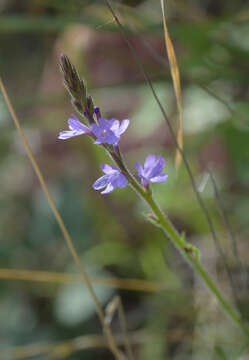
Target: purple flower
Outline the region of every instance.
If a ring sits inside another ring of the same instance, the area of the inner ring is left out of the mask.
[[[128,185],[128,181],[124,175],[123,176],[122,172],[115,167],[111,165],[103,164],[101,164],[100,167],[102,170],[106,175],[105,175],[101,177],[93,184],[93,188],[96,190],[103,189],[105,186],[106,188],[105,190],[100,193],[102,194],[106,194],[112,192],[116,187],[123,188],[127,186]]]
[[[96,144],[101,144],[105,143],[113,145],[117,145],[120,139],[121,134],[125,132],[125,131],[129,125],[129,120],[127,119],[123,120],[120,125],[119,120],[114,119],[108,120],[102,117],[100,117],[98,121],[99,121],[99,125],[95,124],[91,124],[91,127],[92,131],[96,137],[95,145]]]
[[[90,129],[79,121],[76,117],[77,116],[72,115],[72,118],[69,118],[68,121],[68,125],[70,130],[66,131],[63,131],[59,133],[58,139],[66,139],[83,134],[90,134],[92,133]]]
[[[147,156],[147,157],[144,164],[144,169],[142,166],[139,162],[136,163],[137,171],[138,171],[138,175],[141,179],[142,184],[146,187],[148,186],[150,182],[163,182],[167,179],[168,175],[167,174],[163,174],[162,172],[165,162],[165,161],[161,154],[158,159],[159,160],[157,160],[155,155],[151,154]]]

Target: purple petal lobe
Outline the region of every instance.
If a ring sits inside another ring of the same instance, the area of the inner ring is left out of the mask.
[[[138,172],[138,176],[141,177],[143,176],[143,170],[142,165],[138,162],[136,162],[136,167]]]
[[[64,139],[62,140],[70,138],[73,136],[74,136],[73,133],[73,131],[63,131],[59,133],[58,138],[59,139]]]
[[[116,171],[117,171],[119,170],[115,167],[111,165],[105,164],[101,164],[100,167],[102,171],[106,174],[110,174]]]
[[[99,137],[100,136],[102,131],[100,127],[99,126],[95,124],[91,124],[91,127],[92,131],[96,137]]]
[[[124,175],[123,174],[119,174],[121,175],[119,176],[116,183],[119,188],[123,188],[127,186],[128,186],[128,181]]]
[[[107,129],[109,129],[111,126],[111,122],[106,119],[102,117],[98,119],[100,128]]]
[[[73,114],[71,119],[70,117],[68,120],[69,131],[63,131],[59,133],[58,138],[63,140],[66,139],[84,134],[91,134],[91,130],[86,126],[79,121]]]
[[[150,179],[150,181],[154,183],[158,182],[162,182],[167,181],[165,180],[169,177],[168,176],[167,174],[163,174],[156,176]]]
[[[105,135],[102,141],[104,143],[106,143],[112,145],[117,144],[119,140],[119,137],[115,136],[114,133],[111,132],[111,133],[106,136]]]
[[[153,154],[151,154],[147,156],[144,164],[144,169],[146,170],[152,167],[156,161],[156,156]]]
[[[77,136],[83,134],[83,133],[79,131],[72,130],[70,131],[63,131],[59,133],[58,139],[63,139],[61,140],[69,139],[69,138]]]
[[[68,125],[71,130],[81,131],[82,135],[84,133],[89,133],[87,134],[91,133],[90,129],[79,121],[77,118],[69,118],[68,121]]]
[[[151,172],[151,177],[154,177],[160,174],[162,171],[164,167],[165,161],[161,155],[160,155],[158,159],[154,165],[154,166]]]
[[[104,191],[101,192],[101,194],[106,194],[111,192],[116,188],[110,183],[109,183]]]
[[[120,135],[125,132],[128,127],[130,123],[131,122],[127,119],[126,119],[122,121],[120,126],[119,129],[119,135]]]
[[[119,136],[119,132],[120,124],[119,120],[115,119],[111,119],[110,122],[111,122],[111,126],[110,128],[114,133],[115,135]]]
[[[105,175],[96,180],[94,184],[93,183],[93,187],[96,191],[97,190],[101,189],[108,185],[109,181],[109,176]]]

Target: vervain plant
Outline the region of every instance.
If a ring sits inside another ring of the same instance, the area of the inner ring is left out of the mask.
[[[150,185],[150,183],[162,182],[166,181],[168,174],[162,173],[165,162],[161,154],[158,158],[153,154],[148,155],[143,166],[138,162],[136,163],[137,175],[134,175],[128,168],[118,145],[122,134],[125,132],[129,125],[129,120],[126,119],[121,122],[116,119],[107,119],[102,115],[99,107],[94,105],[93,99],[87,92],[86,85],[79,75],[77,71],[66,55],[61,55],[60,64],[64,79],[64,83],[71,97],[71,101],[74,107],[82,118],[83,123],[74,115],[68,119],[68,124],[69,130],[60,132],[58,138],[63,140],[84,134],[91,137],[96,145],[101,146],[107,153],[115,165],[111,164],[101,164],[100,167],[105,175],[96,180],[92,187],[96,190],[101,190],[101,194],[109,194],[117,188],[122,188],[129,186],[141,197],[154,213],[148,215],[148,219],[156,226],[160,227],[164,234],[172,243],[181,254],[186,262],[190,264],[200,277],[212,294],[218,301],[223,310],[230,318],[233,322],[237,324],[249,340],[249,328],[244,322],[240,315],[227,300],[201,264],[198,249],[187,241],[183,234],[179,234],[177,230],[160,208],[154,199]]]

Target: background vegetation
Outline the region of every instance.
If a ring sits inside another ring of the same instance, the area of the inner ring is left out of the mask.
[[[128,187],[105,197],[92,189],[92,184],[101,174],[98,163],[109,161],[101,149],[82,136],[64,142],[57,139],[58,132],[67,128],[67,119],[73,111],[59,71],[58,60],[62,52],[68,55],[88,84],[89,90],[107,118],[130,119],[131,125],[121,142],[121,147],[131,168],[135,171],[135,160],[143,161],[147,153],[163,154],[166,159],[167,182],[153,186],[154,195],[179,231],[185,231],[188,239],[200,249],[202,262],[231,301],[235,301],[244,318],[249,318],[247,270],[248,266],[249,176],[248,116],[249,9],[246,1],[199,0],[167,1],[168,26],[177,56],[181,76],[183,105],[184,149],[202,195],[214,222],[218,237],[236,287],[231,288],[222,258],[212,239],[208,225],[196,199],[184,166],[177,172],[174,165],[175,149],[167,127],[147,85],[104,2],[76,0],[2,0],[0,4],[0,72],[33,150],[83,263],[94,281],[94,286],[103,307],[117,294],[121,296],[136,359],[247,359],[247,352],[242,335],[224,315],[213,298],[158,230],[145,220],[141,214],[147,209]],[[46,199],[28,160],[3,98],[0,96],[0,212],[0,342],[4,359],[110,359],[110,353],[105,348],[94,306],[85,287],[79,283],[75,266]],[[164,42],[160,1],[130,1],[114,4],[140,59],[150,76],[172,122],[176,120],[176,104]],[[212,169],[220,199],[234,235],[232,240],[221,213],[208,168]],[[115,334],[121,334],[119,321],[116,315],[111,325]]]

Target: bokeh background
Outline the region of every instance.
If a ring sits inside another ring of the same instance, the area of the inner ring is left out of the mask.
[[[184,149],[199,189],[214,223],[222,249],[237,286],[232,290],[218,249],[214,244],[206,221],[194,194],[189,178],[183,164],[177,173],[174,165],[175,149],[166,124],[152,95],[104,1],[63,0],[0,0],[0,72],[30,144],[73,240],[80,258],[91,276],[101,304],[105,307],[116,294],[121,296],[136,359],[249,359],[242,335],[224,315],[213,298],[162,235],[142,214],[149,210],[128,187],[103,197],[92,189],[92,184],[101,174],[99,163],[110,161],[104,152],[84,136],[65,141],[57,140],[58,133],[67,128],[67,119],[73,111],[68,94],[63,86],[58,64],[60,53],[67,54],[87,83],[89,91],[107,118],[130,119],[131,125],[121,141],[121,148],[131,169],[135,172],[135,161],[143,162],[148,153],[161,154],[166,158],[167,183],[152,185],[155,197],[178,229],[185,232],[188,239],[200,249],[202,262],[231,301],[237,296],[237,307],[245,319],[249,317],[247,270],[248,265],[249,183],[249,83],[249,7],[247,1],[199,0],[167,1],[168,25],[177,56],[181,76],[183,103]],[[77,270],[50,208],[31,166],[2,96],[0,96],[0,331],[1,359],[112,359],[109,351],[102,345],[101,330],[94,307],[87,290],[77,279]],[[157,93],[174,125],[177,116],[175,99],[164,42],[160,1],[138,1],[112,2],[142,63],[153,82]],[[220,213],[211,179],[206,170],[211,167],[218,191],[236,241],[236,250]],[[119,318],[115,314],[111,325],[115,334],[121,334]],[[75,274],[67,277],[61,274]]]

